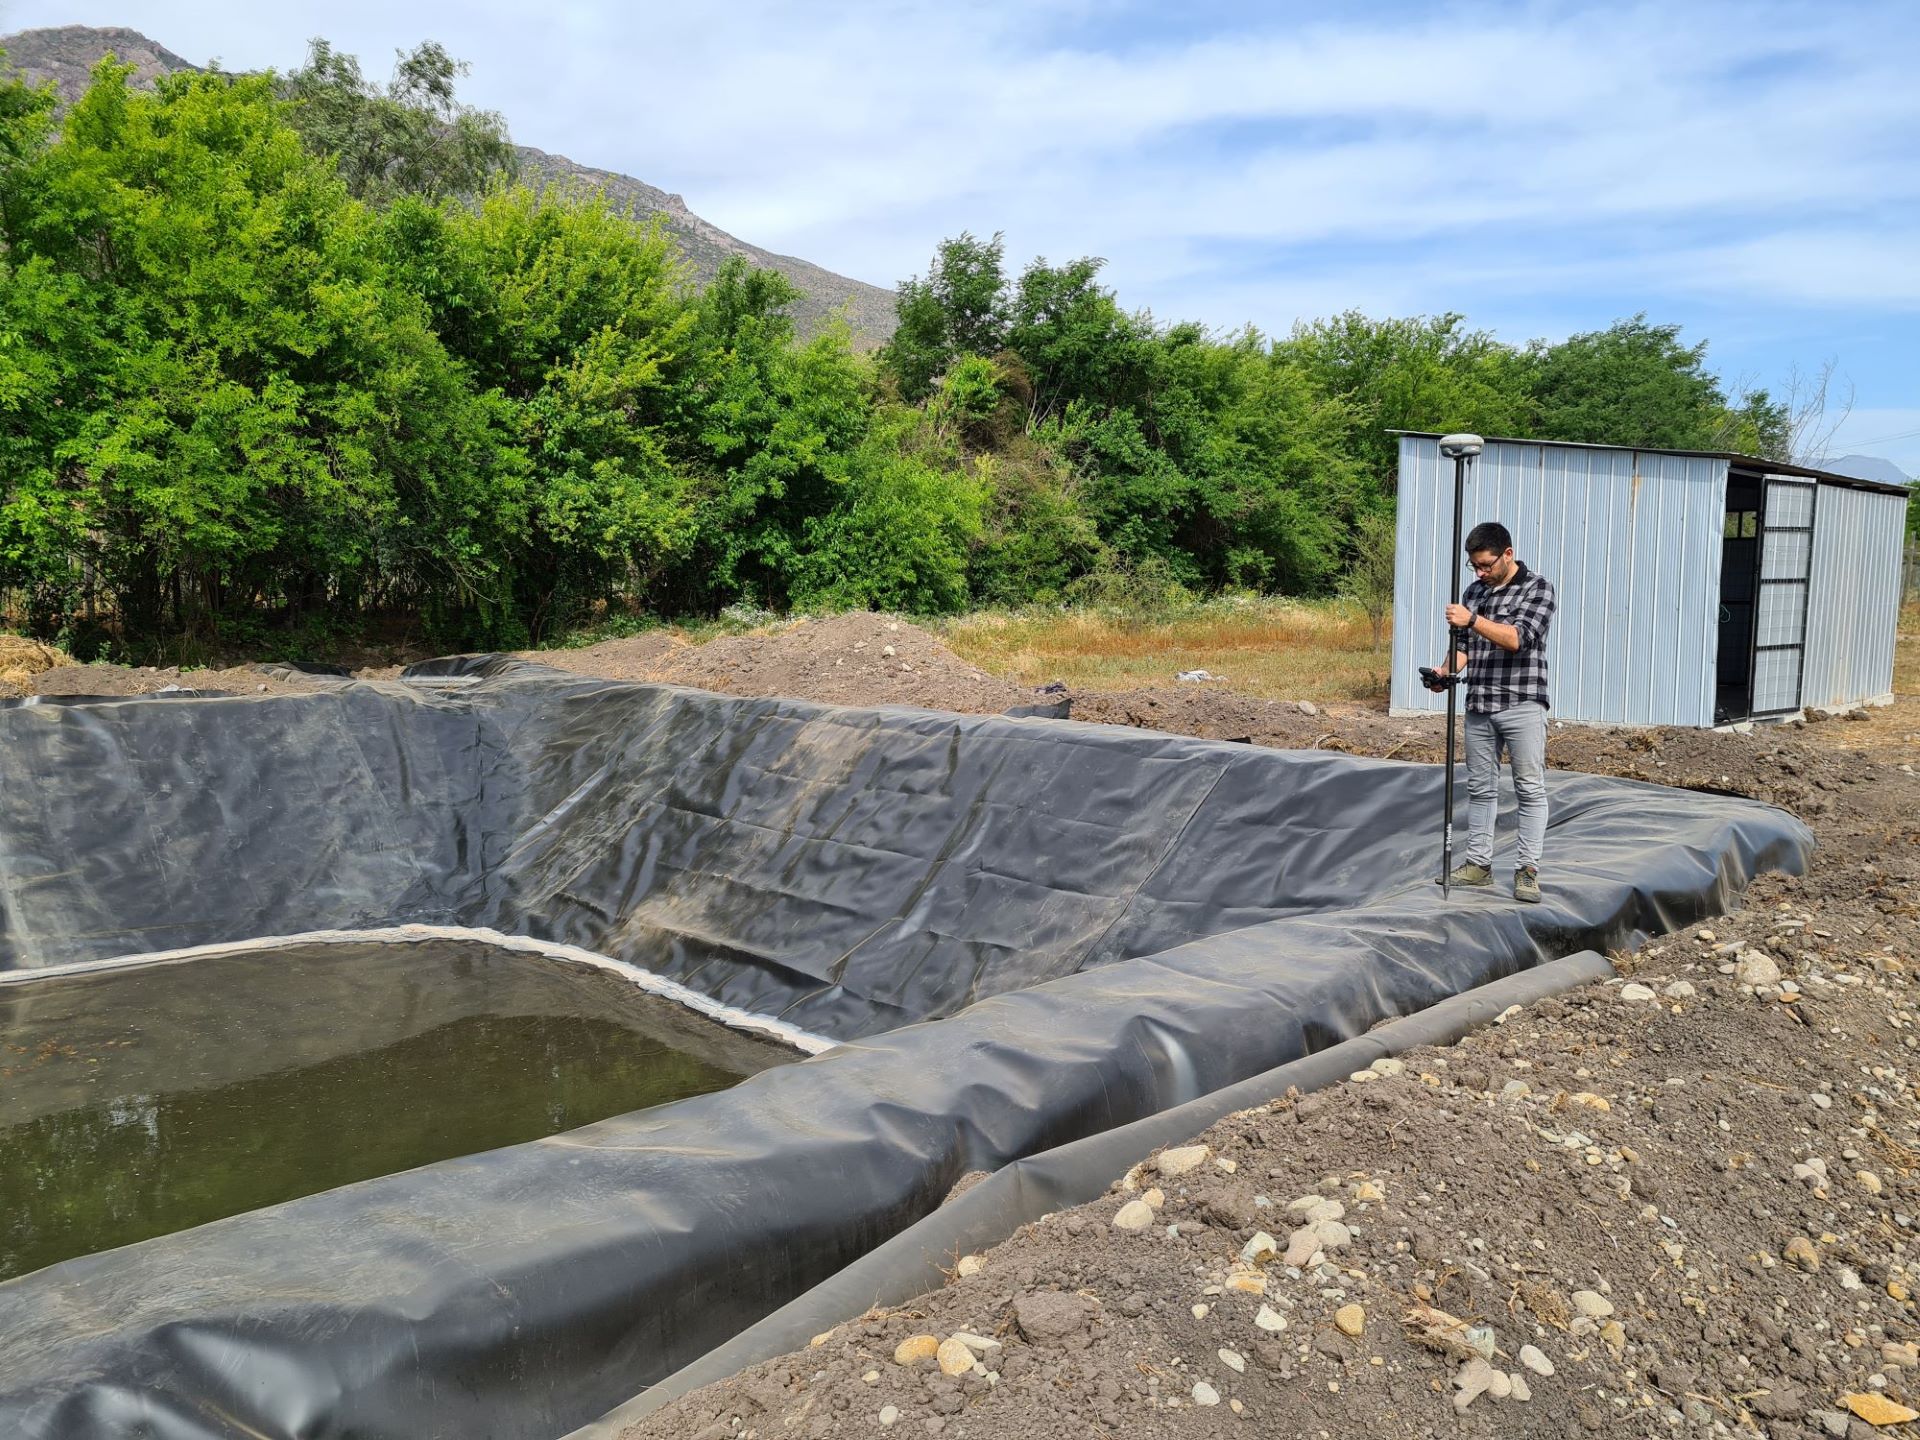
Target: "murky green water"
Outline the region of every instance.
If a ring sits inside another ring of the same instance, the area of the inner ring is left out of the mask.
[[[612,977],[461,941],[424,947],[324,947],[0,987],[0,1278],[340,1185],[572,1129],[607,1116],[724,1088],[751,1072],[798,1056],[725,1031]]]

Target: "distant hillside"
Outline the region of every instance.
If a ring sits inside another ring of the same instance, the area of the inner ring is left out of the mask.
[[[690,263],[698,281],[705,283],[729,256],[740,255],[756,266],[781,271],[802,292],[792,309],[801,335],[812,336],[833,313],[845,311],[857,346],[869,349],[884,342],[895,328],[894,292],[839,275],[802,259],[772,253],[729,234],[689,210],[682,198],[620,173],[593,168],[528,146],[516,146],[523,178],[536,186],[568,179],[604,189],[612,202],[645,218],[657,214]],[[68,27],[24,31],[0,38],[11,64],[36,82],[52,80],[65,104],[83,94],[92,66],[108,51],[136,67],[133,82],[147,89],[166,73],[202,69],[130,28]]]
[[[1817,462],[1817,467],[1831,472],[1877,482],[1906,485],[1914,482],[1893,462],[1881,457],[1853,454],[1829,458]]]

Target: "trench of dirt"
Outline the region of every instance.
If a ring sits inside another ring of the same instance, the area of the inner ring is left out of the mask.
[[[283,1008],[293,1051],[337,1017],[406,1009],[364,996],[299,1003],[300,948],[223,950],[258,937],[412,926],[457,927],[521,938],[483,961],[502,991],[529,944],[604,964],[678,1009],[676,1038],[744,1073],[737,1050],[782,1038],[825,1053],[642,1109],[657,1090],[590,1124],[542,1091],[543,1134],[475,1150],[470,1135],[436,1157],[47,1266],[0,1285],[0,1413],[8,1433],[212,1435],[553,1436],[596,1416],[925,1216],[960,1176],[1142,1118],[1562,953],[1625,945],[1729,907],[1753,873],[1805,863],[1805,827],[1766,805],[1579,775],[1552,776],[1556,868],[1546,904],[1523,908],[1486,893],[1436,903],[1427,817],[1441,802],[1433,768],[1045,720],[739,699],[485,659],[421,666],[412,684],[315,679],[311,692],[0,709],[0,746],[36,785],[0,790],[0,1005],[83,979],[99,997],[157,984],[214,1012]],[[448,1048],[443,1065],[487,1090],[488,1068]],[[144,968],[122,957],[215,946]],[[417,1071],[404,1070],[385,1092],[405,1106]],[[392,974],[449,959],[416,949]],[[289,984],[243,992],[279,964]]]

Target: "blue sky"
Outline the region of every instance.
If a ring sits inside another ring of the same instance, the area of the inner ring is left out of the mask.
[[[1920,475],[1920,6],[1911,3],[1380,5],[1078,3],[1074,0],[688,5],[445,3],[23,0],[0,6],[0,30],[73,23],[131,26],[190,59],[246,68],[296,65],[309,35],[324,35],[383,75],[395,50],[431,36],[472,64],[466,98],[506,114],[516,139],[682,193],[694,211],[746,239],[885,286],[922,269],[942,235],[1005,231],[1010,260],[1100,254],[1123,301],[1161,316],[1284,333],[1295,321],[1355,307],[1379,315],[1458,311],[1506,339],[1558,338],[1641,311],[1710,343],[1710,363],[1729,381],[1779,389],[1833,362],[1835,399],[1854,402],[1828,449],[1881,454]]]

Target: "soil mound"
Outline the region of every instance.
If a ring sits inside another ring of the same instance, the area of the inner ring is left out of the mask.
[[[171,690],[215,691],[230,694],[281,694],[306,693],[318,687],[312,682],[261,666],[243,665],[220,669],[181,669],[177,667],[129,667],[106,663],[76,664],[70,662],[39,672],[25,688],[25,693],[46,696],[130,697]]]
[[[671,631],[660,629],[575,649],[519,652],[520,657],[556,668],[605,679],[642,682],[660,680],[660,665],[677,652],[688,649],[687,643]]]
[[[998,713],[1036,700],[1031,688],[990,675],[964,662],[928,631],[901,619],[867,612],[850,612],[822,618],[801,620],[776,630],[719,638],[704,645],[679,648],[662,658],[649,678],[740,695],[776,695],[836,704],[908,706],[973,713]]]

